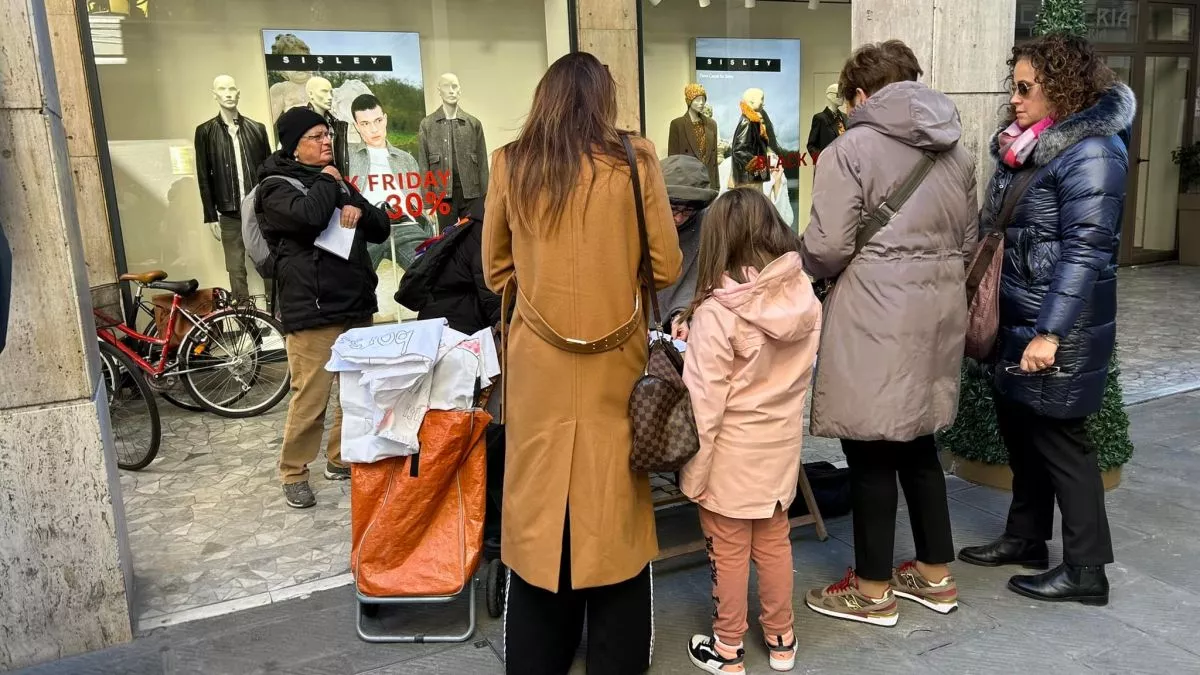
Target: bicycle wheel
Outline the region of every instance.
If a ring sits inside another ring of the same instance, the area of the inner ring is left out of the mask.
[[[147,382],[154,391],[166,401],[179,408],[192,412],[204,412],[205,408],[197,403],[187,391],[179,376],[171,374],[172,370],[168,369],[167,374],[157,380],[147,379]],[[147,343],[141,343],[146,345],[145,354],[149,363],[157,365],[162,353],[162,347]],[[158,334],[157,324],[152,318],[142,334],[152,338],[157,338]]]
[[[285,341],[281,324],[269,314],[253,308],[230,308],[214,312],[204,317],[186,334],[180,347],[181,378],[190,395],[209,411],[225,417],[242,418],[263,414],[273,408],[288,392],[290,382]]]
[[[107,395],[112,432],[119,468],[134,471],[144,468],[152,462],[158,453],[161,441],[161,423],[154,395],[140,370],[129,357],[112,345],[102,341],[99,344],[101,356],[101,367]]]

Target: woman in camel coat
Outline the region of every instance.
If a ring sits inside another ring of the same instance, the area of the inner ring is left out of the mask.
[[[531,113],[518,139],[495,153],[485,212],[483,263],[488,286],[516,300],[505,351],[505,415],[507,442],[502,529],[502,558],[511,570],[505,631],[506,667],[509,673],[567,673],[577,648],[586,614],[588,629],[588,673],[638,673],[649,667],[652,627],[650,562],[658,552],[648,475],[630,471],[631,431],[627,401],[647,361],[645,295],[637,278],[641,249],[629,168],[616,127],[615,85],[605,68],[590,54],[574,53],[553,64],[537,88]],[[652,143],[633,138],[641,180],[652,265],[658,288],[672,283],[680,273],[682,258],[662,174]],[[624,327],[624,334],[591,354],[569,352],[563,339],[587,342],[598,340]]]

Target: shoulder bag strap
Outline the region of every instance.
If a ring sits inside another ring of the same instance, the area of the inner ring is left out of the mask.
[[[996,231],[1004,232],[1009,224],[1017,205],[1030,185],[1038,171],[1037,167],[1031,167],[1015,174],[1012,181],[1004,194],[1002,205],[998,218],[993,224]]]
[[[653,314],[654,325],[661,326],[661,314],[654,279],[647,228],[645,218],[643,198],[641,189],[639,172],[633,147],[628,134],[621,134],[621,139],[630,168],[634,202],[638,224],[641,253],[639,275],[649,294],[649,299]]]
[[[973,302],[979,287],[1004,237],[1007,228],[1018,204],[1037,173],[1035,166],[1015,174],[1004,195],[1000,212],[991,231],[980,241],[979,246],[967,269],[966,291],[968,303]]]
[[[864,226],[858,231],[854,254],[857,255],[862,249],[882,228],[886,226],[926,178],[936,162],[938,154],[930,151],[926,151],[903,183],[864,219]]]

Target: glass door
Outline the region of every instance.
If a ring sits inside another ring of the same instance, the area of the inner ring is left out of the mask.
[[[1174,163],[1172,153],[1184,144],[1189,119],[1188,110],[1192,63],[1191,57],[1177,55],[1145,56],[1140,104],[1140,137],[1135,144],[1137,169],[1136,213],[1133,231],[1124,234],[1132,237],[1132,263],[1141,263],[1174,259],[1177,248],[1177,213],[1180,183],[1179,166]]]

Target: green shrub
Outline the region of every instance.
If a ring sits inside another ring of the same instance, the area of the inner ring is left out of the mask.
[[[939,446],[962,458],[994,465],[1007,465],[1009,461],[1007,451],[1000,437],[995,416],[992,382],[980,366],[966,358],[963,365],[959,410],[955,424],[938,435]],[[1128,433],[1129,421],[1124,407],[1122,390],[1119,380],[1119,360],[1114,354],[1106,384],[1101,411],[1088,417],[1087,426],[1090,439],[1097,448],[1099,468],[1103,471],[1122,466],[1131,458],[1134,449]]]

